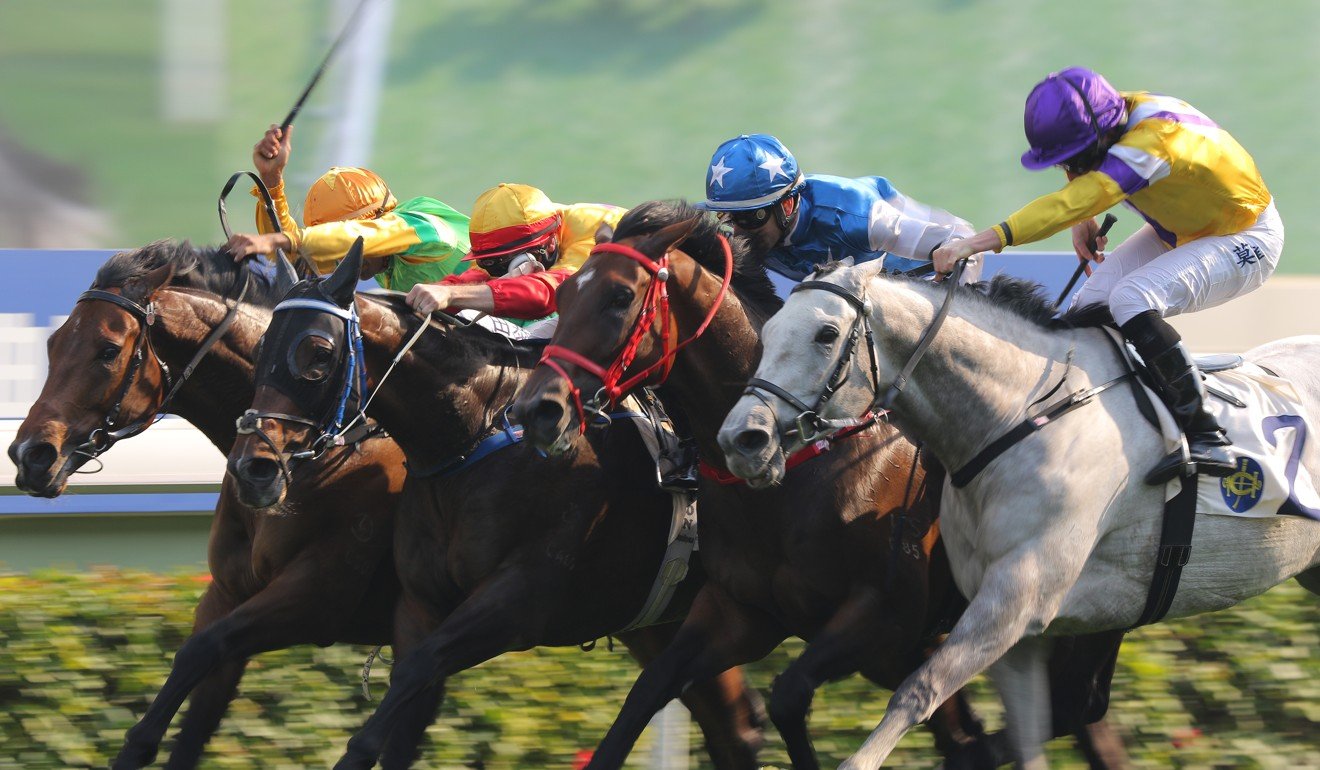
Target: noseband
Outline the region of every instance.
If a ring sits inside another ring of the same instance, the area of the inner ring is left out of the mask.
[[[232,325],[249,286],[248,270],[241,268],[235,282],[236,290],[234,298],[226,297],[225,302],[229,309],[222,320],[205,339],[185,368],[177,381],[173,380],[168,366],[161,358],[155,348],[150,333],[159,315],[155,302],[150,301],[144,306],[121,295],[99,289],[91,289],[81,293],[76,302],[93,301],[109,302],[125,310],[139,322],[139,333],[128,370],[113,404],[107,412],[102,425],[94,429],[83,443],[72,451],[92,459],[109,450],[116,442],[142,433],[161,416],[201,361]],[[122,427],[116,427],[125,400],[140,373],[147,348],[162,374],[158,395],[163,394],[154,409],[142,417]]]
[[[774,412],[773,405],[760,393],[763,391],[781,399],[799,410],[794,427],[788,434],[797,433],[805,443],[809,443],[837,430],[855,427],[871,419],[871,415],[888,411],[901,393],[914,369],[926,352],[950,310],[956,288],[967,263],[966,259],[957,262],[952,273],[945,277],[948,287],[946,297],[935,317],[923,333],[912,355],[882,397],[878,373],[878,360],[874,346],[874,336],[869,317],[872,308],[869,299],[859,298],[839,285],[818,280],[799,283],[791,292],[818,290],[830,292],[844,299],[856,312],[847,341],[823,389],[813,407],[783,388],[767,380],[754,377],[749,379],[744,394],[756,397]],[[857,418],[827,419],[820,416],[820,412],[847,379],[860,339],[864,335],[869,359],[872,400],[864,415]]]
[[[678,351],[702,336],[718,311],[729,288],[733,273],[733,254],[727,239],[722,234],[719,238],[725,258],[725,270],[721,286],[707,315],[693,335],[675,345],[671,339],[672,327],[667,282],[671,275],[668,250],[658,259],[653,259],[632,247],[618,243],[599,244],[592,249],[591,255],[610,253],[622,255],[638,263],[652,276],[641,309],[618,356],[608,367],[601,366],[583,355],[562,345],[550,345],[545,348],[539,363],[551,368],[568,382],[579,419],[579,433],[585,432],[588,423],[586,414],[599,415],[609,406],[616,405],[627,392],[643,382],[654,373],[659,372],[659,384],[667,379]],[[662,354],[655,363],[624,379],[627,369],[633,362],[647,332],[657,327],[661,330]],[[591,400],[584,404],[580,389],[562,366],[555,359],[578,366],[601,380],[602,385]]]

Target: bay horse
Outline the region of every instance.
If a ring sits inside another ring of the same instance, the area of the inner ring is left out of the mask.
[[[672,511],[671,497],[655,487],[655,465],[635,431],[618,430],[574,445],[571,453],[547,461],[528,443],[516,442],[488,455],[479,450],[487,438],[513,432],[503,421],[506,406],[542,350],[535,342],[515,342],[482,328],[447,317],[432,323],[415,314],[398,294],[354,294],[361,256],[360,241],[330,277],[296,285],[272,321],[258,357],[256,391],[247,431],[229,455],[241,498],[255,506],[275,504],[302,469],[289,458],[322,442],[321,417],[332,412],[365,366],[365,409],[401,446],[409,469],[395,521],[394,555],[402,592],[394,617],[395,664],[389,689],[336,768],[371,768],[385,745],[417,742],[430,719],[410,722],[404,709],[421,699],[432,715],[448,677],[507,651],[582,644],[614,634],[645,661],[667,643],[703,578],[696,559],[658,625],[625,631],[646,600],[665,552]],[[759,743],[758,704],[737,673],[692,689],[685,699],[705,732],[708,748],[720,767],[754,768]],[[357,314],[361,354],[344,319]]]
[[[944,289],[927,283],[884,277],[871,265],[819,272],[807,290],[797,292],[764,330],[765,351],[756,375],[815,411],[806,421],[848,420],[887,396],[897,422],[953,471],[944,491],[943,531],[956,581],[972,602],[938,650],[894,694],[880,724],[844,768],[878,768],[905,732],[987,666],[1002,695],[1019,762],[1043,768],[1050,693],[1044,685],[1046,656],[1053,636],[1133,627],[1143,618],[1161,539],[1165,488],[1144,484],[1143,475],[1166,453],[1165,438],[1137,410],[1141,391],[1130,389],[1131,370],[1104,324],[1108,311],[1093,306],[1056,319],[1048,299],[1027,290],[1013,303],[992,303],[974,292],[955,288],[943,326],[933,325]],[[1295,504],[1294,515],[1260,516],[1196,515],[1190,554],[1166,617],[1176,618],[1229,607],[1291,577],[1320,594],[1320,522],[1320,511]],[[730,413],[719,436],[734,473],[756,479],[779,474],[778,456],[798,445],[799,407],[783,399],[744,396]],[[1292,383],[1305,414],[1320,414],[1320,336],[1279,340],[1250,350],[1245,358]],[[1304,474],[1316,487],[1320,453],[1301,418],[1261,429],[1276,442],[1292,436],[1291,474]],[[846,371],[844,385],[829,391],[825,376],[837,367]],[[921,336],[930,344],[916,367],[908,366]],[[999,440],[1011,431],[1026,436],[1012,445]]]
[[[681,201],[654,201],[631,210],[617,227],[614,245],[600,248],[559,290],[560,321],[552,345],[518,397],[514,412],[533,441],[553,454],[577,432],[584,417],[583,391],[604,400],[639,382],[664,379],[658,390],[666,405],[685,418],[707,468],[700,486],[699,541],[709,576],[673,644],[642,673],[589,768],[619,768],[651,715],[685,688],[732,666],[761,658],[790,635],[809,640],[808,649],[775,680],[769,710],[795,768],[819,767],[805,723],[816,688],[856,672],[892,690],[920,663],[937,620],[956,600],[936,521],[938,477],[919,462],[916,448],[887,423],[878,422],[845,440],[833,441],[828,453],[800,464],[772,489],[731,483],[716,436],[724,416],[740,395],[760,353],[759,329],[780,304],[762,266],[751,258],[742,239],[723,240],[716,220]],[[1094,767],[1120,767],[1125,760],[1121,744],[1102,721],[1118,636],[1078,642],[1073,671],[1061,655],[1060,688],[1073,713],[1061,713],[1058,733],[1076,731]],[[994,766],[996,752],[978,744],[981,730],[965,703],[952,694],[932,725],[950,767],[976,764]],[[1086,673],[1100,668],[1099,692],[1087,687]]]
[[[129,733],[113,767],[136,768],[151,764],[169,724],[186,697],[190,701],[166,767],[178,769],[195,767],[236,692],[248,659],[256,653],[305,644],[390,644],[398,589],[393,560],[393,515],[403,481],[402,454],[393,440],[380,434],[353,447],[336,448],[307,465],[278,507],[258,511],[239,502],[232,477],[224,477],[207,547],[211,581],[198,604],[191,638],[179,649],[167,681],[138,724]],[[131,434],[152,424],[173,384],[179,387],[167,408],[190,422],[226,455],[235,440],[235,422],[253,399],[255,350],[277,301],[289,287],[248,277],[225,252],[163,241],[112,256],[97,274],[92,290],[118,295],[125,303],[97,295],[78,302],[48,343],[50,365],[45,385],[8,450],[18,470],[16,485],[27,493],[51,498],[65,491],[69,475],[113,442],[92,434]],[[741,740],[722,733],[721,701],[708,704],[697,716],[719,743]],[[412,746],[404,756],[388,746],[385,766],[399,766],[411,760]],[[219,334],[189,374],[188,367],[217,330]],[[638,639],[657,648],[664,640]]]
[[[176,654],[169,677],[139,722],[129,732],[113,766],[117,770],[151,765],[171,721],[186,697],[190,701],[167,767],[194,768],[236,692],[248,659],[258,653],[304,644],[389,644],[393,603],[398,593],[391,548],[393,506],[403,485],[402,455],[392,440],[378,436],[352,447],[337,448],[310,466],[281,508],[260,512],[238,502],[232,478],[223,481],[207,547],[211,579],[197,607],[192,634]],[[70,474],[112,445],[115,432],[129,436],[151,425],[175,383],[182,382],[167,408],[196,427],[225,454],[235,441],[235,421],[253,397],[253,353],[283,287],[260,281],[221,250],[196,249],[186,243],[161,241],[113,255],[100,269],[89,291],[49,339],[49,370],[44,386],[8,451],[18,470],[16,486],[34,496],[53,497],[64,492]],[[192,372],[184,373],[199,349],[217,329],[221,331]]]

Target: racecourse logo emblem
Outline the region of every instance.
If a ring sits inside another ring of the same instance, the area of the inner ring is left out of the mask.
[[[1254,458],[1244,456],[1239,458],[1236,471],[1220,481],[1221,495],[1230,510],[1241,513],[1251,509],[1259,502],[1264,484],[1264,475],[1261,467]]]

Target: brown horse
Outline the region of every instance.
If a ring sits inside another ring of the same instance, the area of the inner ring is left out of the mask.
[[[252,654],[303,644],[390,644],[398,586],[392,558],[394,509],[403,481],[402,453],[391,439],[379,437],[333,451],[305,466],[280,507],[260,512],[238,502],[233,478],[225,477],[207,549],[213,578],[197,608],[193,635],[177,653],[169,678],[139,724],[131,730],[114,768],[137,768],[151,763],[171,720],[186,697],[190,702],[167,767],[194,768],[234,695],[248,659]],[[99,272],[93,288],[123,297],[127,305],[97,296],[77,304],[50,342],[50,369],[44,390],[8,450],[18,469],[17,486],[31,494],[52,497],[64,491],[69,474],[109,442],[89,442],[90,435],[111,423],[144,429],[156,415],[167,390],[167,369],[183,382],[168,408],[198,427],[222,452],[234,445],[236,420],[252,401],[256,346],[284,289],[244,277],[226,254],[162,242],[113,256]],[[719,733],[726,720],[712,702],[704,728],[724,742],[739,738]],[[400,767],[411,761],[413,746],[401,755],[391,746],[386,750],[385,766]],[[187,365],[215,331],[221,332],[186,380]],[[225,329],[237,288],[247,279],[253,283]],[[426,725],[434,713],[420,700],[418,721]],[[665,638],[642,639],[657,651]],[[140,346],[141,362],[132,363]]]
[[[420,739],[416,725],[400,724],[400,709],[418,698],[439,698],[445,678],[505,652],[543,645],[576,645],[624,630],[644,603],[662,560],[671,519],[671,498],[655,488],[655,467],[635,431],[615,430],[599,441],[580,441],[569,455],[547,460],[526,443],[513,443],[482,457],[477,449],[486,438],[505,434],[504,409],[541,352],[538,345],[511,342],[478,326],[461,326],[452,318],[427,326],[398,296],[354,295],[361,248],[355,248],[330,278],[296,286],[272,321],[258,359],[257,393],[248,434],[236,444],[229,460],[243,499],[255,505],[274,504],[283,494],[287,476],[298,477],[302,470],[288,458],[321,441],[323,416],[335,414],[361,361],[349,355],[349,317],[357,313],[369,386],[374,391],[367,410],[403,448],[410,471],[396,517],[395,560],[403,591],[395,616],[394,640],[397,656],[389,691],[336,768],[372,767],[383,746]],[[754,768],[759,739],[754,698],[736,671],[731,677],[693,689],[687,701],[702,724],[710,751],[721,766]],[[696,562],[662,619],[665,625],[618,634],[629,645],[643,644],[648,656],[666,645],[702,579]],[[398,363],[379,389],[373,378],[388,370],[393,357]],[[417,342],[405,355],[396,355],[411,338]]]
[[[759,356],[758,328],[779,305],[763,269],[747,258],[738,239],[731,254],[715,220],[680,202],[651,202],[629,212],[617,228],[614,245],[599,250],[559,291],[560,322],[544,365],[532,374],[513,408],[531,440],[553,453],[580,424],[584,414],[621,393],[619,388],[670,375],[660,390],[663,401],[685,416],[707,468],[700,487],[700,545],[710,575],[672,646],[644,670],[589,767],[618,768],[651,715],[689,684],[761,657],[791,634],[809,640],[809,648],[774,682],[769,711],[796,768],[818,767],[805,722],[815,688],[856,671],[891,690],[920,663],[941,613],[958,599],[938,536],[936,497],[943,474],[926,472],[914,446],[887,423],[879,422],[832,446],[826,455],[807,461],[787,460],[794,469],[779,487],[760,491],[729,481],[715,436],[727,411],[741,394]],[[996,752],[971,746],[980,730],[964,703],[949,701],[932,721],[939,747],[954,762],[990,764]],[[1100,767],[1123,763],[1120,744],[1118,754],[1095,760]],[[731,279],[733,290],[726,294],[721,283]],[[584,403],[582,392],[599,394]],[[1100,652],[1118,649],[1115,641]]]

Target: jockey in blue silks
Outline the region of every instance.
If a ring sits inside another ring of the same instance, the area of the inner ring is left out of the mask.
[[[761,257],[781,297],[826,260],[850,258],[856,263],[884,258],[886,270],[908,270],[929,261],[932,251],[949,238],[971,236],[972,225],[946,211],[923,204],[900,193],[887,179],[877,176],[854,178],[800,173],[796,159],[778,139],[766,134],[742,135],[721,144],[712,157],[706,176],[706,200],[701,207],[716,212],[752,244],[753,252]],[[966,280],[976,280],[974,267],[964,274]]]

